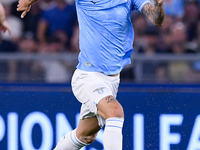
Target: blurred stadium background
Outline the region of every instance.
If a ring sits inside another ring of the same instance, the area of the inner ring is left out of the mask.
[[[6,33],[0,35],[0,150],[52,150],[62,135],[76,127],[78,120],[78,113],[81,106],[76,100],[71,91],[70,84],[71,77],[78,62],[77,58],[79,53],[78,36],[79,32],[75,8],[73,0],[39,0],[33,5],[31,10],[24,19],[20,19],[21,13],[16,11],[17,0],[1,0],[6,10],[7,19],[12,29],[12,35],[10,36]],[[132,64],[125,67],[121,74],[121,84],[119,88],[118,100],[124,105],[126,120],[124,126],[124,150],[196,150],[200,149],[200,48],[200,0],[165,0],[166,18],[162,27],[155,27],[141,14],[133,11],[132,20],[135,32],[134,51],[132,58]],[[85,148],[82,150],[102,150],[102,130],[97,139],[92,145]]]

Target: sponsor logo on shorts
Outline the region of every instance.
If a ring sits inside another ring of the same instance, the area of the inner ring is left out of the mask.
[[[97,93],[101,94],[105,91],[102,90],[106,88],[107,87],[101,87],[96,89],[92,92],[99,92]]]

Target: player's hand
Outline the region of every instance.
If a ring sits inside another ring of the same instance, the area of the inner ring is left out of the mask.
[[[11,34],[11,30],[6,20],[5,21],[4,20],[0,26],[0,31],[6,32],[8,30],[10,36]]]
[[[163,4],[165,0],[154,0],[155,5],[162,5]]]
[[[31,7],[31,4],[35,2],[36,1],[38,0],[19,0],[18,3],[17,7],[17,11],[23,11],[22,15],[21,13],[21,18],[24,18],[26,14],[30,11]]]

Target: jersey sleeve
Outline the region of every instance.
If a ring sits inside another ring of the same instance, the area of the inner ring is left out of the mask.
[[[131,0],[132,2],[132,10],[136,10],[140,12],[141,12],[143,7],[148,3],[150,3],[150,0]]]

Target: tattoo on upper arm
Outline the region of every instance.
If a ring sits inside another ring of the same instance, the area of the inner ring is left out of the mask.
[[[162,5],[155,5],[155,7],[149,3],[148,3],[143,7],[142,12],[143,14],[149,18],[151,22],[155,25],[162,25],[162,24],[164,20],[165,13],[164,6]]]
[[[116,100],[113,96],[107,96],[106,99],[107,103],[108,103],[112,102]]]

